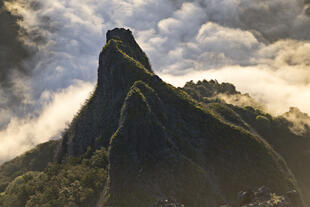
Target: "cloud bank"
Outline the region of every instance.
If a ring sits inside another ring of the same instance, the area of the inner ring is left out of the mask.
[[[93,84],[82,82],[78,82],[65,89],[56,92],[48,91],[44,91],[39,101],[46,103],[42,109],[34,114],[22,118],[20,117],[11,117],[10,121],[5,129],[0,132],[0,141],[1,145],[0,154],[0,163],[13,158],[17,155],[32,148],[38,144],[53,139],[58,139],[64,127],[70,123],[76,113],[80,108],[82,103],[89,95],[89,91],[93,88]]]
[[[234,83],[241,92],[247,92],[259,102],[267,106],[268,111],[277,114],[285,113],[292,105],[299,108],[304,112],[310,113],[310,97],[308,93],[310,89],[310,35],[310,2],[301,0],[263,0],[259,1],[247,0],[126,0],[48,0],[44,1],[32,0],[8,0],[3,3],[7,11],[18,18],[19,41],[31,52],[31,56],[21,60],[10,70],[0,71],[7,82],[12,83],[7,87],[0,87],[0,129],[0,144],[5,146],[9,143],[8,151],[0,152],[0,160],[4,160],[56,135],[65,127],[65,122],[70,120],[88,94],[96,80],[98,55],[105,42],[105,34],[107,30],[116,27],[126,27],[132,30],[138,42],[148,55],[154,70],[165,80],[177,86],[181,86],[188,80],[214,79]],[[57,113],[51,111],[60,105],[56,97],[62,97],[70,107],[69,112]],[[29,136],[27,132],[28,122],[42,124],[33,124],[34,135]],[[44,99],[46,93],[54,94],[52,98]],[[28,73],[22,73],[16,68],[23,67]],[[63,120],[53,127],[53,122],[58,119]],[[16,102],[13,96],[18,97],[20,101]],[[53,113],[50,119],[47,113]],[[51,128],[45,131],[44,127]],[[7,140],[16,140],[14,143]]]

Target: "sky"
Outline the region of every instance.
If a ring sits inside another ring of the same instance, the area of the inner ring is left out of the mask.
[[[4,7],[0,13],[5,10],[15,17],[17,39],[14,43],[20,46],[15,48],[10,48],[11,43],[5,47],[12,50],[9,57],[16,57],[9,66],[0,63],[0,136],[0,163],[22,153],[39,143],[58,138],[63,130],[69,123],[94,88],[97,78],[98,56],[105,43],[105,35],[108,30],[117,27],[123,27],[131,29],[138,43],[149,57],[154,71],[164,80],[176,86],[183,86],[185,82],[192,80],[216,79],[220,82],[232,82],[240,92],[248,93],[259,102],[265,105],[267,111],[275,115],[279,115],[289,110],[291,106],[298,107],[302,112],[310,113],[310,0],[262,0],[258,1],[248,0],[82,0],[10,0],[2,1]],[[0,41],[0,50],[6,45]],[[0,51],[0,57],[5,57]]]

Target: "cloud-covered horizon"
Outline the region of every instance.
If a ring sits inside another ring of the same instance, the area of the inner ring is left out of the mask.
[[[243,0],[128,0],[121,1],[113,0],[48,0],[44,1],[32,0],[8,0],[3,4],[12,15],[19,16],[19,38],[32,54],[20,64],[30,73],[22,73],[14,68],[0,71],[0,77],[6,77],[9,86],[2,85],[0,91],[0,138],[0,145],[9,146],[8,150],[0,152],[0,162],[21,153],[35,145],[57,135],[78,110],[79,103],[83,102],[96,82],[98,55],[105,42],[105,32],[116,27],[125,27],[132,30],[139,44],[149,57],[154,71],[167,81],[176,86],[183,86],[185,82],[192,80],[211,79],[233,83],[241,91],[249,94],[259,102],[266,105],[268,112],[278,115],[288,111],[291,106],[297,107],[310,115],[310,55],[310,1],[298,0],[263,0],[259,1]],[[53,112],[61,105],[57,97],[62,97],[70,107],[60,113]],[[33,124],[34,135],[30,136],[20,130],[29,130],[28,122]],[[43,127],[51,128],[40,137]],[[58,115],[61,120],[54,127],[53,124]],[[49,98],[43,98],[47,94],[54,94]],[[8,140],[16,140],[11,144],[7,145]],[[13,97],[20,97],[18,102],[14,101]],[[53,119],[46,114],[53,113]]]

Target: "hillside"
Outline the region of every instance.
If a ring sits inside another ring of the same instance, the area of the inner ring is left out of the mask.
[[[291,190],[297,190],[297,203],[302,204],[301,188],[306,195],[307,184],[299,182],[307,181],[306,175],[301,172],[301,166],[296,163],[296,159],[305,164],[308,160],[308,156],[303,154],[308,147],[306,136],[296,141],[296,136],[280,118],[275,118],[251,107],[244,107],[227,104],[214,98],[217,94],[242,95],[230,84],[209,83],[205,81],[205,85],[196,88],[196,84],[191,83],[183,88],[176,88],[162,81],[153,71],[146,55],[134,40],[131,31],[117,28],[107,33],[107,42],[99,56],[98,79],[97,85],[92,95],[86,102],[65,132],[62,139],[53,147],[38,168],[34,167],[22,168],[27,159],[22,156],[18,162],[11,161],[6,164],[15,163],[23,169],[15,175],[3,178],[0,206],[28,207],[43,206],[61,207],[65,206],[124,207],[150,206],[161,200],[171,199],[190,207],[217,206],[236,200],[236,193],[245,189],[256,189],[263,185],[268,186],[274,193],[283,194]],[[7,168],[2,166],[0,174],[6,175]],[[28,152],[35,157],[40,156],[32,152]],[[303,147],[301,153],[297,147]],[[56,157],[53,161],[49,157]]]
[[[310,186],[310,178],[309,180],[310,167],[306,164],[310,162],[310,156],[309,152],[310,146],[310,136],[309,125],[310,117],[306,114],[301,112],[296,108],[291,108],[289,112],[277,117],[274,117],[260,109],[257,103],[250,97],[246,94],[242,94],[235,90],[234,86],[228,83],[224,83],[220,84],[215,81],[208,81],[204,80],[196,83],[189,82],[184,86],[183,90],[189,93],[192,97],[217,113],[227,121],[251,131],[266,140],[287,162],[289,167],[295,175],[304,194],[304,197],[309,204],[310,202],[309,198]],[[228,97],[228,103],[232,100],[237,100],[237,102],[233,101],[233,104],[226,103],[227,99],[220,99],[219,97]],[[246,100],[247,101],[238,101],[239,99]],[[239,107],[245,103],[246,103],[244,107]],[[214,91],[211,93],[207,92],[210,90]],[[223,88],[229,88],[224,91]]]

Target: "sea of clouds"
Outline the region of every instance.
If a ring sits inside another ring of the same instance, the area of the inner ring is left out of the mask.
[[[183,86],[188,80],[216,79],[220,82],[232,82],[240,92],[247,92],[259,102],[264,104],[269,112],[278,115],[288,111],[290,106],[296,106],[304,112],[310,113],[310,1],[301,0],[175,0],[79,0],[6,0],[4,6],[11,14],[21,17],[18,23],[20,27],[20,41],[32,52],[31,57],[23,61],[24,67],[28,67],[31,72],[27,75],[19,73],[15,70],[4,70],[0,73],[10,73],[4,77],[10,78],[11,86],[0,88],[0,128],[0,162],[7,160],[31,148],[37,144],[57,137],[70,121],[93,89],[97,78],[98,55],[105,42],[105,32],[116,27],[124,27],[132,30],[137,41],[150,58],[153,69],[160,77],[176,86]],[[12,94],[20,96],[21,101],[13,106],[9,98]]]

